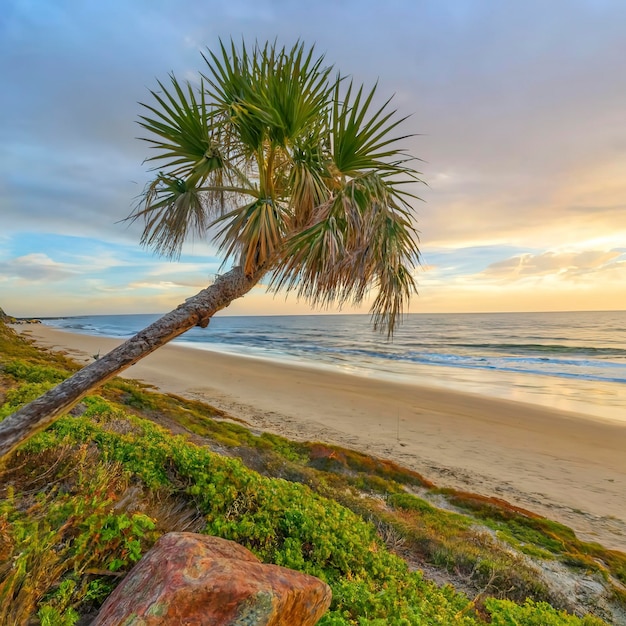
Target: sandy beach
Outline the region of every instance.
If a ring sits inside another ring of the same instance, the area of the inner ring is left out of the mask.
[[[580,537],[602,543],[607,547],[626,551],[626,424],[483,396],[350,375],[329,370],[228,355],[169,344],[130,368],[122,375],[156,386],[160,390],[204,401],[247,421],[254,431],[267,430],[295,439],[331,442],[393,460],[419,472],[437,484],[502,498],[573,527]],[[63,351],[80,362],[88,363],[96,353],[104,354],[118,344],[119,340],[74,334],[35,324],[14,326],[17,331],[33,338],[39,346]]]

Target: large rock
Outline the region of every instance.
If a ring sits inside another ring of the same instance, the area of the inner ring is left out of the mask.
[[[92,626],[151,626],[155,625],[216,626],[313,626],[328,608],[331,600],[331,589],[317,578],[278,566],[263,564],[248,550],[234,542],[204,535],[189,533],[170,533],[160,538],[153,548],[142,558],[105,602]]]

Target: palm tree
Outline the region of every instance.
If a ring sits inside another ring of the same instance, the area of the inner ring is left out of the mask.
[[[398,145],[408,136],[396,133],[403,121],[389,105],[374,106],[376,87],[368,90],[337,74],[314,50],[299,42],[290,49],[273,44],[248,48],[220,42],[219,50],[203,55],[208,69],[195,87],[170,75],[168,84],[159,84],[138,123],[145,129],[156,173],[129,219],[145,222],[141,243],[169,257],[178,257],[184,240],[193,235],[205,237],[210,229],[226,260],[235,265],[206,288],[117,348],[92,363],[0,423],[0,456],[6,453],[63,414],[84,395],[193,326],[206,327],[212,316],[246,293],[264,277],[270,289],[292,292],[316,305],[359,303],[374,289],[377,293],[371,309],[374,326],[391,333],[416,287],[412,272],[419,262],[418,237],[412,221],[411,184],[421,182],[412,166],[415,160]]]

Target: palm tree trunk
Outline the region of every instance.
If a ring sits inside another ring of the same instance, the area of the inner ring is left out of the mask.
[[[241,267],[236,267],[227,273],[218,277],[215,283],[200,292],[104,356],[86,366],[75,374],[0,422],[0,457],[4,456],[27,439],[46,427],[77,403],[82,397],[168,342],[196,325],[206,327],[214,314],[245,294],[258,282],[266,271],[259,269],[253,276],[246,276]]]

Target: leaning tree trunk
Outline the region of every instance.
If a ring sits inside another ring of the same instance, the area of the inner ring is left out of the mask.
[[[218,277],[215,283],[200,292],[107,354],[88,365],[66,380],[0,422],[0,457],[7,454],[24,441],[46,427],[62,414],[66,412],[86,394],[176,337],[195,326],[206,327],[214,314],[248,292],[258,282],[265,272],[259,269],[253,276],[246,276],[241,267],[236,267],[227,273]]]

